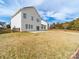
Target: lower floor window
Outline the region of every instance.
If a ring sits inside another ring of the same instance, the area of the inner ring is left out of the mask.
[[[27,24],[25,25],[26,29],[33,29],[33,25]]]
[[[31,26],[30,25],[29,23],[29,30]]]
[[[31,25],[31,29],[33,29],[33,25]]]
[[[46,26],[44,26],[44,29],[46,29]]]
[[[41,29],[46,29],[46,27],[47,26],[43,25],[42,24]]]
[[[28,24],[25,25],[26,29],[28,29]]]

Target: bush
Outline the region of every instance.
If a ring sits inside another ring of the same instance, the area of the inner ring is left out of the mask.
[[[11,31],[11,29],[4,28],[0,28],[0,34],[6,33],[10,33]]]

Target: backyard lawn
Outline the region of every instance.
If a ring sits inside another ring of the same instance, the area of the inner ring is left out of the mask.
[[[79,46],[79,32],[73,32],[65,31],[57,30],[53,30],[51,31],[43,32],[35,33],[21,32],[22,33],[16,32],[18,33],[12,33],[0,34],[0,59],[69,59],[69,58],[75,51]]]

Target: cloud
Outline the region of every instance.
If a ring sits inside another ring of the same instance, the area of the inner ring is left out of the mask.
[[[65,7],[57,11],[50,11],[46,10],[48,11],[40,10],[39,12],[41,16],[42,14],[42,18],[45,20],[48,20],[50,23],[55,22],[61,22],[70,21],[74,19],[76,17],[74,16],[77,11],[78,10],[74,9]],[[77,14],[77,16],[78,16],[78,15]]]
[[[52,14],[49,16],[57,18],[59,20],[63,20],[68,17],[70,17],[68,16],[75,13],[75,11],[69,8],[62,8],[62,9],[55,13],[56,14]]]
[[[32,6],[37,6],[43,3],[45,1],[43,0],[0,0],[0,20],[5,20],[6,21],[12,19],[10,17],[18,10],[23,7]],[[2,16],[3,16],[3,17],[2,18]],[[5,16],[6,16],[6,17],[5,18]]]
[[[40,5],[45,1],[43,0],[23,0],[21,1],[22,7],[27,6],[36,6]]]
[[[0,0],[0,3],[4,4],[6,3],[2,0]]]
[[[46,17],[50,17],[51,19],[51,17],[56,19],[56,22],[58,19],[59,23],[61,21],[68,21],[72,20],[77,17],[79,17],[79,0],[44,0],[46,1],[37,8],[41,11],[42,11],[43,15],[42,13],[44,19],[50,19]],[[46,11],[45,12],[45,10],[46,10]]]
[[[45,10],[40,10],[40,12],[43,18],[51,21],[52,18],[52,23],[54,21],[53,18],[54,18],[56,22],[61,22],[70,21],[77,17],[79,17],[79,10],[75,8],[67,7],[62,7],[62,8],[58,10],[54,10],[50,11],[51,10],[43,11]]]
[[[43,19],[53,21],[57,21],[55,22],[59,21],[63,22],[61,21],[68,21],[73,19],[77,17],[79,17],[79,0],[0,0],[0,16],[5,16],[5,15],[9,17],[10,17],[18,10],[23,7],[31,6],[35,6],[38,10],[39,14],[40,12],[41,17],[43,17]]]
[[[43,3],[45,1],[43,0],[0,0],[0,15],[7,15],[5,14],[10,15],[12,15],[14,11],[14,14],[16,10],[18,10],[23,7],[32,6],[37,6]]]

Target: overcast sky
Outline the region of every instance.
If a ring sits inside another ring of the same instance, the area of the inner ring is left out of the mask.
[[[79,0],[0,0],[0,21],[9,22],[10,22],[11,16],[17,11],[21,8],[31,6],[37,7],[36,8],[43,19],[46,20],[51,23],[54,22],[62,22],[71,21],[76,18],[79,17]]]

